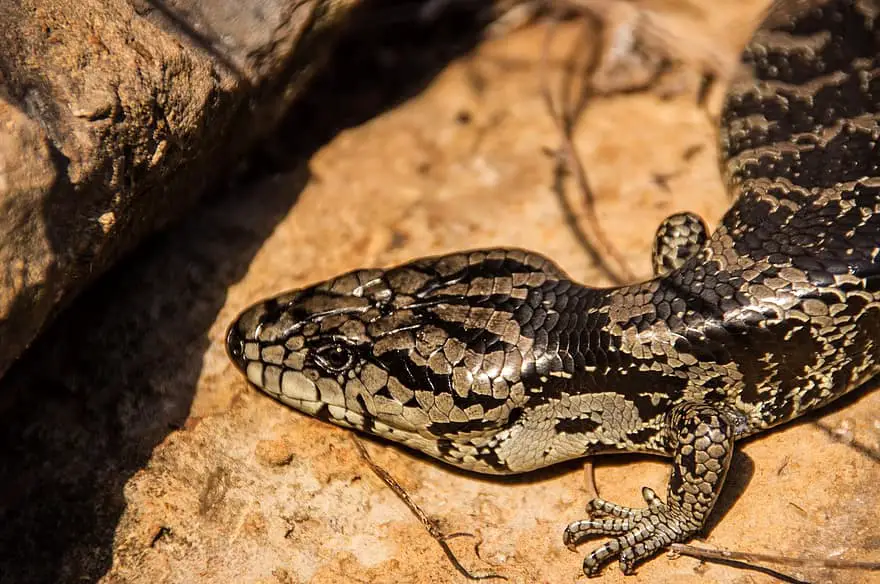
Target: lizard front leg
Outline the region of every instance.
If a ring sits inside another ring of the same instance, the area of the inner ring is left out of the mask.
[[[598,575],[603,565],[615,557],[619,558],[621,570],[626,574],[632,573],[635,564],[655,554],[672,543],[686,541],[702,529],[721,491],[731,460],[735,435],[735,425],[732,417],[712,405],[685,403],[672,410],[668,418],[670,439],[673,452],[673,468],[668,487],[667,499],[665,503],[649,488],[643,488],[642,494],[647,504],[646,508],[630,508],[617,505],[597,498],[589,502],[587,509],[592,518],[571,523],[565,530],[564,543],[571,549],[593,536],[600,535],[616,536],[586,556],[583,567],[586,575],[592,577]]]
[[[679,268],[700,251],[709,237],[709,233],[705,223],[698,215],[688,212],[682,212],[667,217],[659,226],[656,232],[652,253],[652,268],[655,276],[661,276],[671,271]]]

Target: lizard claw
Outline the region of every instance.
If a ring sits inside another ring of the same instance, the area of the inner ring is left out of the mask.
[[[653,555],[672,543],[686,540],[699,530],[699,525],[683,512],[672,508],[660,499],[652,489],[645,487],[641,493],[648,506],[644,508],[631,508],[622,506],[597,498],[589,502],[587,508],[592,518],[571,523],[565,530],[563,540],[566,547],[573,550],[584,541],[598,535],[615,537],[587,555],[584,561],[584,573],[590,577],[597,576],[604,564],[617,556],[623,574],[631,574],[636,563]]]

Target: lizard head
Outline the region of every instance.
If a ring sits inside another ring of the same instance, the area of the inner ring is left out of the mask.
[[[554,309],[560,295],[573,286],[561,270],[540,255],[518,250],[484,250],[423,259],[387,270],[357,270],[304,289],[285,293],[247,308],[229,328],[226,345],[231,358],[252,383],[276,399],[300,411],[338,425],[359,429],[406,445],[460,467],[487,472],[512,472],[504,465],[492,460],[492,447],[515,427],[530,393],[538,390],[542,377],[563,368],[548,321],[560,317]]]

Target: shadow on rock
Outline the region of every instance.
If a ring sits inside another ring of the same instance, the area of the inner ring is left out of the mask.
[[[146,464],[154,447],[187,419],[208,342],[207,332],[225,301],[227,288],[242,277],[260,244],[289,209],[308,178],[305,171],[295,174],[284,189],[256,189],[251,198],[224,196],[198,216],[159,236],[113,271],[74,305],[5,378],[3,395],[14,394],[0,419],[3,449],[0,455],[0,473],[4,478],[0,499],[0,582],[80,582],[95,579],[109,567],[115,526],[125,506],[123,489],[130,476]]]

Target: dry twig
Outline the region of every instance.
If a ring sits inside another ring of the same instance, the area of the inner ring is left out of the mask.
[[[459,537],[473,537],[472,534],[461,532],[445,534],[439,529],[434,521],[417,505],[403,488],[388,472],[373,461],[360,439],[352,434],[352,439],[361,457],[370,468],[398,497],[410,510],[423,525],[431,536],[440,546],[455,569],[466,578],[470,580],[507,579],[503,576],[495,573],[479,574],[473,574],[464,567],[457,558],[447,543],[448,540]]]
[[[854,570],[880,571],[880,562],[849,560],[825,558],[803,558],[755,553],[749,553],[709,549],[697,547],[685,544],[675,543],[670,546],[671,551],[703,560],[723,563],[746,569],[759,571],[773,576],[785,582],[799,583],[803,581],[776,571],[759,564],[763,562],[796,567],[807,567]]]
[[[593,260],[614,284],[620,285],[635,280],[635,276],[620,255],[611,244],[601,226],[595,211],[595,196],[590,186],[586,172],[580,160],[572,139],[573,129],[576,115],[583,112],[581,105],[585,104],[590,94],[589,89],[585,89],[581,101],[576,108],[570,108],[566,111],[564,99],[558,108],[550,89],[550,83],[547,77],[550,46],[558,19],[552,19],[548,28],[542,52],[540,69],[542,77],[541,89],[544,101],[561,137],[561,151],[564,156],[566,165],[573,175],[584,199],[587,223],[595,239],[603,249],[604,254],[598,250],[587,235],[579,231],[575,220],[569,219],[581,243]],[[609,264],[606,258],[610,258],[617,265],[616,269]],[[560,191],[560,199],[563,204],[568,203]],[[567,207],[566,212],[573,218],[574,214]]]

